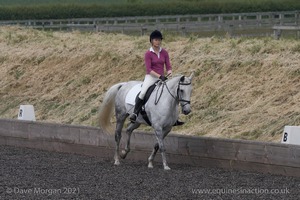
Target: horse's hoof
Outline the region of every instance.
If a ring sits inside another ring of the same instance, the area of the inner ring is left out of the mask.
[[[165,165],[164,170],[171,170],[171,168],[167,166],[166,167]]]
[[[120,158],[125,159],[127,155],[127,152],[124,150],[122,150],[120,157]]]
[[[151,163],[150,163],[147,165],[149,166],[147,167],[152,169],[153,168],[153,164]]]
[[[118,166],[119,164],[120,166],[120,161],[118,160],[117,159],[114,163],[114,165]]]

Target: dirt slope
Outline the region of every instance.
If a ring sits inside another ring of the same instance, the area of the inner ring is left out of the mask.
[[[183,127],[174,128],[173,131],[184,134],[205,135],[213,137],[236,138],[272,141],[280,141],[284,125],[300,125],[300,65],[300,40],[275,40],[271,38],[255,39],[245,39],[181,37],[165,33],[164,47],[169,51],[174,73],[189,75],[191,71],[195,71],[194,88],[192,100],[192,114],[180,117],[187,122]],[[20,104],[34,104],[37,120],[42,121],[96,126],[98,108],[105,92],[114,83],[132,80],[142,80],[144,75],[143,57],[145,50],[149,48],[148,36],[141,37],[118,34],[94,33],[84,33],[74,32],[70,33],[46,32],[16,27],[1,27],[0,32],[0,118],[17,118],[17,114]]]

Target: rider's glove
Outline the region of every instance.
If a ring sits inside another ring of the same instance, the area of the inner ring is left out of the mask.
[[[159,78],[160,80],[165,81],[168,79],[164,76],[162,74]]]

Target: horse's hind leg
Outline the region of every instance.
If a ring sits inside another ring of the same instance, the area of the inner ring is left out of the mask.
[[[122,132],[122,129],[126,118],[125,116],[123,120],[123,118],[119,119],[117,119],[117,121],[115,133],[115,137],[116,145],[114,158],[115,162],[114,163],[115,165],[119,165],[120,163],[119,157],[120,158],[119,152],[119,148],[122,135],[121,136]]]
[[[121,156],[119,156],[123,159],[125,159],[127,155],[130,151],[130,145],[131,135],[134,129],[138,128],[141,125],[138,123],[130,123],[126,131],[126,132],[128,136],[127,143],[125,147],[125,150],[123,150]]]

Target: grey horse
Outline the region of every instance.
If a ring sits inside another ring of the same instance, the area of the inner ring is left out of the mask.
[[[191,112],[190,101],[192,89],[192,81],[194,73],[193,73],[188,77],[182,75],[176,76],[164,82],[162,81],[158,82],[156,87],[150,96],[144,107],[155,133],[158,142],[154,146],[153,150],[148,160],[148,167],[153,169],[153,160],[158,150],[160,150],[162,157],[163,166],[166,171],[170,169],[167,163],[165,152],[164,139],[171,130],[179,115],[178,106],[180,104],[182,109],[182,113],[186,115]],[[109,88],[105,95],[99,111],[99,126],[106,132],[113,134],[112,124],[110,120],[113,114],[113,108],[115,108],[116,123],[115,136],[116,146],[114,158],[114,165],[120,165],[120,158],[125,158],[130,150],[130,143],[131,133],[142,124],[147,124],[143,117],[139,114],[135,123],[130,123],[127,128],[126,132],[128,135],[128,139],[125,147],[120,156],[119,148],[121,137],[122,129],[127,117],[133,112],[133,105],[127,104],[125,101],[126,96],[132,87],[141,82],[137,81],[130,81],[128,82],[118,83]]]

